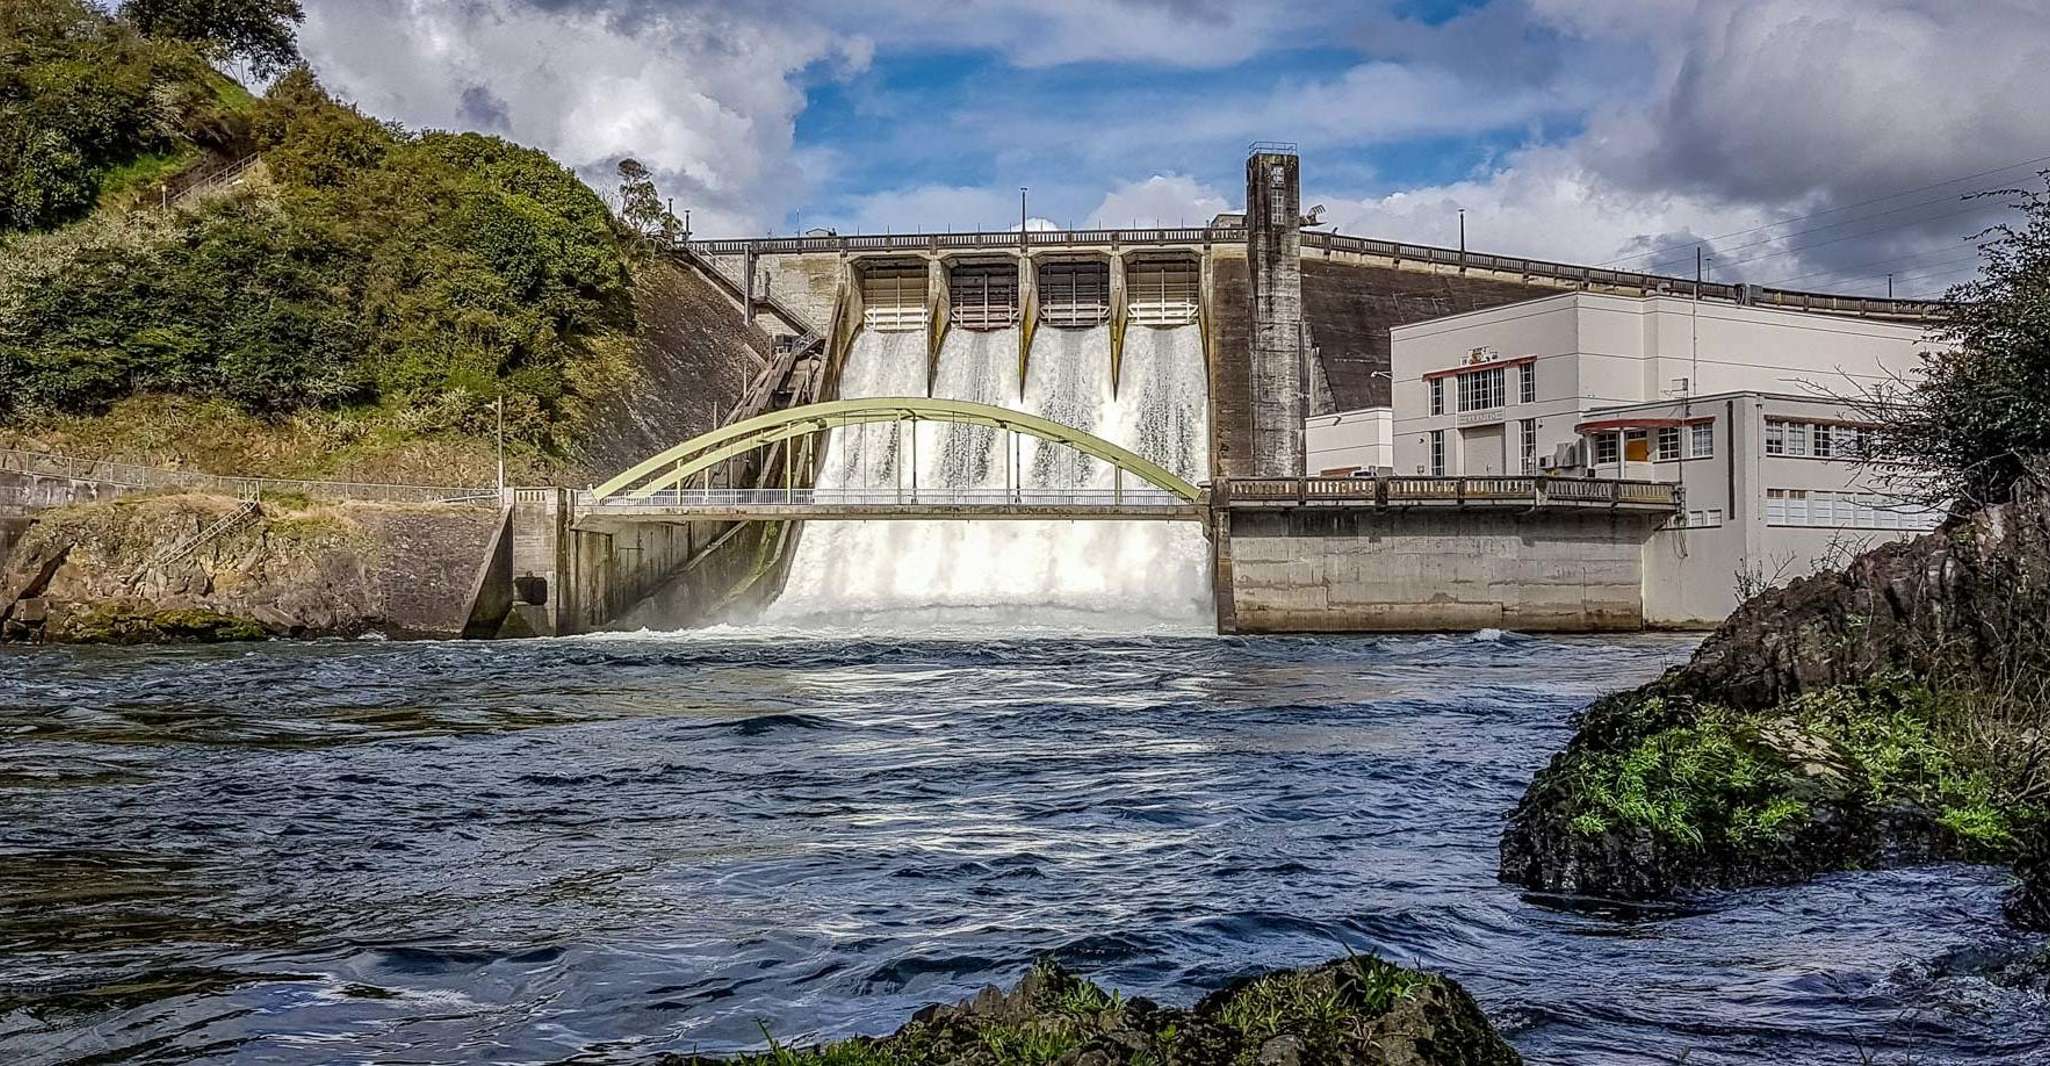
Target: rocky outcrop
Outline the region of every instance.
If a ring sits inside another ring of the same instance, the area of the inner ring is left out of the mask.
[[[501,518],[493,508],[441,505],[268,503],[252,508],[239,501],[202,495],[128,498],[43,511],[0,568],[0,638],[68,642],[202,642],[284,636],[459,636],[465,627],[469,595]]]
[[[896,1033],[879,1039],[860,1038],[816,1049],[785,1049],[725,1060],[686,1056],[667,1056],[664,1066],[713,1066],[718,1063],[869,1064],[876,1066],[1006,1066],[1013,1063],[1101,1066],[1174,1063],[1183,1066],[1300,1066],[1362,1064],[1381,1066],[1512,1066],[1522,1059],[1493,1029],[1468,994],[1450,980],[1357,956],[1316,967],[1255,977],[1208,996],[1191,1009],[1169,1008],[1107,992],[1049,963],[1038,964],[1011,992],[991,987],[966,1003],[926,1007]]]
[[[1501,877],[1541,892],[1648,900],[1693,890],[1796,881],[1827,871],[1951,860],[2018,861],[2026,880],[2010,912],[2050,926],[2042,808],[2030,795],[2050,785],[2035,756],[2046,753],[2040,700],[2050,662],[2050,495],[2030,487],[2013,501],[1857,557],[1842,571],[1805,578],[1749,601],[1701,646],[1691,661],[1645,689],[1601,699],[1580,717],[1572,743],[1538,774],[1509,820],[1501,842]]]
[[[1890,669],[1920,677],[1971,684],[2043,669],[2050,660],[2050,490],[2025,486],[2012,504],[1987,508],[1919,538],[1887,544],[1853,559],[1843,570],[1816,574],[1749,600],[1702,645],[1690,663],[1663,681],[1670,687],[1743,708],[1765,708],[1810,689],[1859,681]]]

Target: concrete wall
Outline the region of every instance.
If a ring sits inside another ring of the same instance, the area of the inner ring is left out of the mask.
[[[24,517],[38,510],[111,499],[131,491],[130,487],[110,483],[0,470],[0,516]]]
[[[1387,407],[1313,415],[1306,420],[1306,447],[1308,471],[1313,475],[1328,471],[1348,473],[1358,469],[1381,470],[1393,464],[1392,413]]]
[[[1251,477],[1293,477],[1305,473],[1303,420],[1307,412],[1306,349],[1300,252],[1300,159],[1292,154],[1257,153],[1247,160],[1247,252],[1251,282],[1250,410],[1252,421]]]
[[[503,635],[565,635],[618,628],[675,627],[702,621],[708,613],[755,583],[763,567],[773,565],[775,544],[764,539],[780,535],[773,523],[705,523],[614,522],[601,527],[577,527],[567,492],[553,489],[518,490],[512,512],[512,554],[510,574],[515,590],[545,588],[545,602],[517,596]]]
[[[1656,519],[1610,513],[1350,510],[1235,511],[1221,515],[1217,539],[1221,629],[1241,633],[1471,630],[1489,627],[1538,632],[1634,630],[1644,627],[1641,555]]]

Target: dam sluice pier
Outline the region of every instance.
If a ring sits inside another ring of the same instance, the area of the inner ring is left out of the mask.
[[[487,586],[504,590],[509,632],[567,633],[660,619],[684,625],[739,611],[788,621],[909,609],[1117,610],[1215,623],[1219,632],[1401,631],[1498,627],[1547,632],[1645,629],[1646,550],[1653,534],[1687,513],[1683,488],[1659,481],[1544,476],[1318,476],[1306,468],[1304,420],[1318,413],[1388,404],[1391,328],[1569,292],[1691,298],[1903,322],[1927,314],[1915,304],[1732,285],[1368,240],[1319,231],[1300,213],[1300,162],[1290,146],[1256,145],[1247,158],[1247,210],[1199,228],[688,240],[674,254],[719,284],[748,322],[785,333],[785,359],[764,370],[752,402],[711,433],[656,455],[589,491],[519,490],[508,505],[505,549]]]

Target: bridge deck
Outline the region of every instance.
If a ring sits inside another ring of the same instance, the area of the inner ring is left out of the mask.
[[[596,525],[632,522],[851,520],[1108,520],[1205,521],[1208,511],[1204,504],[1154,489],[1047,491],[904,489],[669,489],[641,497],[618,495],[601,498],[581,493],[576,506],[579,524]]]

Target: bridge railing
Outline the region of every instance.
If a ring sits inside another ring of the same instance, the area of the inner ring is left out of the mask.
[[[710,509],[743,507],[888,506],[954,506],[1000,508],[1031,507],[1141,507],[1185,508],[1192,505],[1174,493],[1151,487],[1063,489],[951,489],[905,486],[900,489],[888,487],[826,488],[668,488],[644,497],[621,495],[599,497],[589,491],[577,494],[578,508],[591,511],[631,509]]]
[[[1672,295],[1699,296],[1714,300],[1842,314],[1922,319],[1938,317],[1943,306],[1933,302],[1843,295],[1716,282],[1523,257],[1507,256],[1308,230],[1301,232],[1304,248],[1448,268],[1506,274],[1584,288],[1613,288]],[[950,233],[793,237],[690,241],[688,246],[703,255],[785,254],[810,252],[935,251],[965,249],[1016,249],[1022,244],[1018,230]],[[1248,232],[1241,225],[1166,228],[1029,231],[1022,242],[1028,248],[1182,246],[1245,241]]]
[[[1212,487],[1220,502],[1250,504],[1369,506],[1375,507],[1501,505],[1577,507],[1595,506],[1672,509],[1680,506],[1683,497],[1679,485],[1657,482],[1514,475],[1462,477],[1397,476],[1370,478],[1326,477],[1254,479],[1228,479]]]

